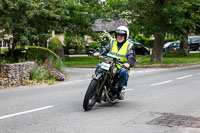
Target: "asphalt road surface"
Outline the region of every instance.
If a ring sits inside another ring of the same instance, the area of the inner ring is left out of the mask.
[[[119,102],[115,104],[101,103],[103,104],[96,104],[93,110],[86,112],[82,109],[82,104],[85,93],[91,79],[91,75],[94,73],[94,68],[67,68],[65,69],[68,74],[68,79],[64,82],[55,85],[47,86],[42,86],[22,87],[0,90],[0,133],[200,133],[200,69],[200,65],[192,66],[177,68],[134,69],[130,73],[129,83],[126,89],[125,100]],[[182,123],[177,124],[180,119]],[[190,124],[185,124],[189,121],[190,119]],[[191,122],[191,117],[194,120]]]

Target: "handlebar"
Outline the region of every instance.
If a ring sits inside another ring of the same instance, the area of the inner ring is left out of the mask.
[[[114,56],[110,54],[105,54],[107,55],[101,55],[97,57],[93,56],[95,58],[99,58],[97,59],[103,58],[103,59],[107,58],[111,58],[116,59],[116,63],[117,63],[123,68],[130,70],[130,68],[125,68],[123,64],[125,63],[121,61],[120,60],[119,58]]]
[[[117,57],[113,57],[115,56],[111,57],[106,55],[101,55],[98,57],[94,57],[99,59],[101,58],[105,59],[103,58],[111,58],[116,59],[116,63],[117,63],[123,68],[124,68],[122,60],[121,62],[120,59]]]

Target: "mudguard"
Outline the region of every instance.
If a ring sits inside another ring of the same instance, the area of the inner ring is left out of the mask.
[[[96,74],[94,74],[93,77],[93,79],[99,80],[102,76],[102,74],[100,73]]]

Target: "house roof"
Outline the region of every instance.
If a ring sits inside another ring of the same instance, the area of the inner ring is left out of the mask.
[[[121,19],[115,20],[108,22],[103,21],[103,19],[97,19],[94,24],[93,31],[97,32],[101,32],[105,30],[106,31],[114,32],[117,28],[117,27],[122,26],[127,26],[127,24],[125,20]]]

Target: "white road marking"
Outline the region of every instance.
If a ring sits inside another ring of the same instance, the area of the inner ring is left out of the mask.
[[[138,70],[140,71],[132,70],[131,69],[130,74],[141,74],[153,72],[163,71],[164,70],[168,70],[166,69],[150,69],[146,70]]]
[[[200,73],[196,73],[199,74],[200,74]]]
[[[177,78],[177,79],[181,80],[179,79],[189,78],[187,77],[192,77],[194,75],[189,75],[185,76]]]
[[[131,91],[134,89],[125,89],[124,92]]]
[[[163,82],[152,84],[149,86],[154,86],[163,84],[168,83],[174,81],[172,80],[168,80]]]
[[[0,116],[0,120],[3,119],[11,117],[15,117],[16,116],[25,114],[38,111],[50,108],[55,107],[52,105],[48,106],[47,106],[35,109],[21,112],[13,114],[2,116]]]
[[[89,79],[78,80],[70,81],[65,82],[67,83],[72,83],[81,82],[89,80],[91,80],[91,78]]]

